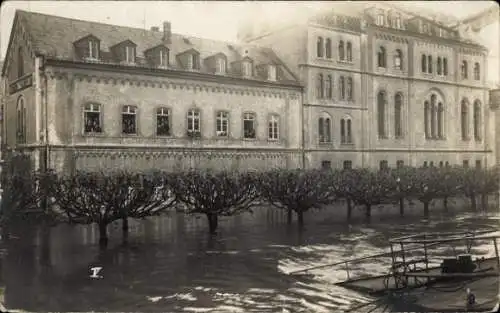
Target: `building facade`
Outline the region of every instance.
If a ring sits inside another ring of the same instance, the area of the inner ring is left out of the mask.
[[[468,166],[489,166],[495,164],[495,115],[489,105],[486,77],[488,51],[485,47],[460,37],[459,31],[438,22],[385,5],[349,5],[349,13],[337,9],[337,4],[332,4],[333,9],[314,16],[302,23],[295,23],[275,28],[258,30],[244,25],[239,33],[240,40],[272,49],[299,78],[304,86],[304,146],[306,167],[394,167],[399,165],[426,166],[461,165]]]
[[[21,11],[17,10],[2,74],[9,89],[5,99],[5,151],[10,155],[18,154],[29,155],[34,168],[54,168],[59,171],[121,169],[132,170],[205,168],[222,169],[262,169],[280,167],[303,167],[301,115],[302,101],[302,88],[292,71],[268,48],[261,48],[249,44],[239,45],[191,37],[172,33],[170,23],[165,22],[162,30],[155,28],[148,30],[109,25]]]

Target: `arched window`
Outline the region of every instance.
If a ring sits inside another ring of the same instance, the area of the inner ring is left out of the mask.
[[[326,58],[331,58],[331,39],[329,38],[328,37],[325,41],[325,50]]]
[[[480,80],[480,64],[476,62],[474,65],[474,79],[476,80]]]
[[[427,56],[424,54],[422,54],[421,61],[421,71],[424,73],[428,72],[427,71]]]
[[[474,103],[473,121],[474,129],[474,137],[476,141],[480,141],[481,139],[481,105],[478,99]]]
[[[347,99],[349,100],[353,100],[353,81],[351,77],[348,77],[347,80]]]
[[[17,63],[18,77],[22,77],[24,74],[24,62],[23,51],[22,47],[19,47],[18,50],[17,59]]]
[[[379,138],[386,138],[385,116],[386,112],[386,97],[385,93],[386,92],[380,91],[377,96],[377,114],[378,134]]]
[[[385,68],[386,66],[386,51],[384,47],[379,47],[378,54],[377,52],[378,60],[378,67],[382,67]]]
[[[436,95],[432,94],[434,95],[431,95],[431,119],[430,123],[431,129],[431,138],[436,138],[436,128],[437,112]]]
[[[18,99],[17,104],[17,112],[16,127],[17,131],[16,136],[16,142],[21,144],[26,143],[26,108],[25,104],[24,99],[21,95]]]
[[[339,60],[343,60],[342,61],[346,58],[345,57],[344,43],[341,39],[338,46],[338,50]]]
[[[394,119],[395,117],[394,123],[395,138],[401,138],[403,137],[402,118],[402,95],[398,92],[395,96],[395,100],[394,107],[395,112]]]
[[[442,74],[442,66],[441,57],[438,57],[437,60],[437,74],[440,75]]]
[[[426,139],[430,138],[429,126],[430,110],[430,106],[428,101],[425,101],[424,104],[424,125],[425,137]]]
[[[438,138],[443,139],[444,137],[444,107],[442,102],[439,102],[438,107],[437,127],[438,134]]]
[[[322,37],[318,37],[317,42],[317,57],[323,57],[323,50],[324,46],[323,43],[323,39]]]
[[[345,117],[341,119],[340,123],[341,129],[340,128],[341,136],[341,143],[344,144],[348,144],[352,143],[352,128],[351,118],[349,117]]]
[[[462,61],[461,69],[461,73],[462,79],[467,79],[468,77],[468,65],[467,61],[463,60],[465,61]]]
[[[320,98],[324,98],[324,93],[323,78],[323,74],[318,74],[317,83],[317,98],[322,99]]]
[[[318,124],[318,129],[319,143],[330,143],[332,142],[331,133],[331,118],[328,114],[324,113],[319,117]]]
[[[342,75],[339,80],[339,89],[340,99],[345,100],[345,79]]]
[[[428,73],[432,74],[433,70],[432,55],[431,57],[429,54],[427,63],[428,67]]]
[[[394,65],[395,68],[401,70],[403,69],[402,63],[403,61],[403,54],[401,50],[399,49],[398,48],[395,52]]]
[[[346,49],[347,61],[352,62],[353,58],[352,57],[352,46],[351,42],[347,42]]]
[[[462,140],[467,140],[468,138],[468,103],[464,98],[461,103],[461,134]]]
[[[448,75],[448,69],[447,58],[443,58],[443,74],[444,76]]]
[[[332,83],[333,85],[332,76],[333,75],[328,75],[326,80],[325,83],[325,92],[326,98],[331,99],[333,98],[332,87],[333,89]]]

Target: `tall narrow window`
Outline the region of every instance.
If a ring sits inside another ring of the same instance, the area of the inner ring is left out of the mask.
[[[324,89],[323,78],[323,74],[318,74],[317,81],[317,98],[321,99],[324,98]]]
[[[443,58],[443,75],[446,76],[448,75],[448,67],[447,58]]]
[[[397,160],[396,165],[397,168],[400,169],[404,167],[404,161],[402,160]]]
[[[269,119],[268,128],[268,139],[273,140],[278,140],[279,138],[279,116],[277,115],[271,115]]]
[[[403,137],[402,122],[402,95],[398,92],[395,96],[395,102],[394,106],[395,112],[394,116],[395,120],[394,122],[395,132],[395,138],[399,138]]]
[[[401,18],[402,17],[398,16],[395,19],[395,26],[397,29],[401,29],[402,27]]]
[[[436,97],[437,96],[433,95],[431,97],[431,119],[430,123],[431,129],[431,138],[436,138],[436,124],[437,110]]]
[[[135,63],[135,47],[131,46],[126,46],[125,49],[125,58],[127,63]]]
[[[255,117],[255,113],[244,113],[243,124],[244,138],[247,139],[255,139],[256,137]]]
[[[476,80],[480,80],[480,65],[477,61],[474,65],[474,79]]]
[[[243,74],[245,77],[249,77],[252,76],[252,64],[249,60],[243,62]]]
[[[134,106],[129,105],[125,105],[122,109],[122,133],[125,134],[136,134],[137,132],[137,127],[136,112],[137,108]]]
[[[480,103],[477,99],[474,103],[473,122],[474,133],[474,137],[476,141],[480,141],[481,139],[481,107]]]
[[[341,76],[339,80],[339,88],[340,98],[343,100],[345,100],[345,80],[343,76]]]
[[[433,69],[432,56],[429,55],[428,58],[428,63],[427,61],[428,69],[428,73],[432,74],[433,73]]]
[[[338,50],[339,60],[343,61],[344,59],[345,61],[345,56],[344,43],[341,39],[338,46]]]
[[[341,143],[344,144],[346,143],[346,126],[345,119],[341,119],[340,123]]]
[[[476,167],[477,169],[481,169],[482,165],[481,167],[481,160],[476,160]]]
[[[347,90],[346,92],[348,101],[349,100],[353,100],[353,81],[351,77],[348,77],[347,80]]]
[[[384,15],[382,14],[378,14],[377,17],[376,24],[379,26],[383,26],[384,24]]]
[[[332,50],[331,43],[331,39],[329,38],[328,37],[325,41],[325,50],[326,58],[331,58],[331,48]]]
[[[199,55],[194,53],[192,55],[191,53],[192,65],[192,69],[197,70],[199,69]]]
[[[169,50],[167,49],[160,49],[158,53],[159,55],[159,66],[164,67],[168,66],[169,62]]]
[[[318,37],[317,40],[317,57],[323,57],[323,51],[324,47],[323,43],[323,39],[322,37]]]
[[[377,96],[377,116],[378,130],[378,134],[379,138],[386,138],[385,117],[386,100],[385,97],[386,97],[384,92],[380,91]]]
[[[216,73],[221,74],[225,74],[226,72],[226,60],[224,58],[220,57],[216,59]]]
[[[353,61],[352,52],[352,44],[351,42],[347,42],[346,45],[346,55],[347,61],[351,62]]]
[[[402,61],[403,55],[401,50],[399,49],[398,48],[395,52],[394,67],[399,70],[401,70],[403,69],[402,65]]]
[[[342,120],[341,118],[340,124],[341,130],[340,128],[341,136],[341,143],[344,144],[348,144],[352,143],[352,138],[351,119],[349,118],[343,118]]]
[[[438,134],[438,138],[443,139],[444,137],[444,107],[442,102],[439,102],[438,107],[437,127]]]
[[[389,166],[388,168],[388,162],[387,160],[383,160],[379,162],[379,168],[381,171],[385,171],[388,170]]]
[[[88,57],[91,59],[98,59],[99,57],[98,53],[99,51],[99,46],[97,41],[90,39],[88,41],[89,46],[88,49]]]
[[[87,133],[100,133],[102,132],[101,121],[101,107],[99,104],[95,103],[89,103],[85,105],[84,110],[84,132]]]
[[[386,66],[386,51],[384,47],[379,47],[378,54],[377,52],[378,59],[378,63],[377,61],[378,67],[382,67],[385,68]]]
[[[326,80],[325,83],[325,92],[326,98],[331,99],[333,98],[332,89],[332,76],[330,75],[328,75]]]
[[[430,110],[430,106],[428,101],[425,101],[424,104],[424,126],[425,138],[428,139],[430,138],[430,134],[429,129],[430,129],[429,124]]]
[[[170,122],[170,110],[167,108],[163,107],[161,108],[157,108],[156,115],[156,132],[157,136],[169,136],[171,135]]]
[[[24,74],[24,58],[22,46],[18,48],[17,61],[17,65],[18,77],[22,77]]]
[[[229,113],[225,111],[218,111],[216,115],[216,136],[219,137],[227,137],[229,133],[228,134],[229,122]]]
[[[16,129],[17,127],[16,142],[19,143],[26,143],[26,108],[24,100],[24,98],[20,96],[17,102],[17,112]]]
[[[462,61],[461,69],[461,73],[462,79],[467,79],[468,77],[468,65],[467,61],[463,60],[465,61]]]
[[[325,114],[325,116],[320,117],[318,121],[318,128],[319,142],[322,143],[331,143],[332,140],[331,135],[331,118]]]
[[[428,72],[427,71],[427,56],[424,54],[422,54],[421,61],[421,71],[424,73]]]
[[[438,57],[437,60],[437,74],[440,75],[442,74],[442,66],[441,57]]]
[[[349,118],[348,120],[347,118],[346,124],[347,128],[347,132],[346,137],[347,143],[352,143],[352,128],[351,121],[353,121]]]
[[[199,110],[197,109],[190,109],[187,113],[187,132],[188,136],[193,137],[199,137],[201,134],[201,115]]]
[[[466,101],[464,98],[461,103],[461,134],[462,140],[467,140],[468,138],[468,106]]]
[[[269,65],[268,66],[268,80],[272,81],[276,81],[277,77],[277,70],[276,65],[272,64],[271,64]]]

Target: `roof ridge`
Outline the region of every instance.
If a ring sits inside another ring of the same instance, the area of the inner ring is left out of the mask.
[[[62,19],[70,20],[80,22],[102,25],[113,27],[117,27],[136,30],[140,31],[144,31],[150,33],[159,33],[159,32],[141,28],[137,27],[125,26],[119,25],[100,22],[91,21],[82,19],[72,18],[67,17],[58,15],[49,14],[37,12],[34,12],[18,9],[17,8],[16,13],[18,12],[22,14],[33,15],[42,15],[48,17]],[[247,47],[264,48],[254,44],[243,44],[236,41],[230,41],[220,40],[191,35],[188,35],[180,33],[176,33],[172,32],[172,35],[183,37],[190,39],[195,39],[207,41],[211,41],[215,43],[222,43],[233,46],[238,47]]]

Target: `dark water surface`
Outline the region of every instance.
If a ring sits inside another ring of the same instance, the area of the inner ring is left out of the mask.
[[[0,282],[5,286],[5,304],[7,308],[35,311],[205,312],[340,312],[354,305],[372,300],[367,296],[338,287],[332,284],[347,278],[343,267],[332,267],[311,271],[312,275],[296,277],[286,274],[293,270],[355,258],[388,251],[387,240],[392,237],[429,231],[453,231],[478,229],[485,224],[498,225],[499,214],[473,213],[460,213],[453,215],[433,215],[430,221],[417,217],[397,217],[373,219],[371,224],[360,222],[351,225],[331,217],[331,212],[312,212],[307,215],[305,230],[299,231],[296,224],[286,226],[286,218],[280,211],[263,209],[253,214],[229,218],[221,221],[219,234],[211,239],[207,234],[205,218],[186,217],[179,213],[168,216],[131,222],[128,243],[123,245],[120,223],[110,226],[110,243],[108,249],[100,251],[97,244],[98,234],[96,227],[60,225],[45,232],[33,227],[18,227],[16,237],[5,247],[7,251],[1,262],[2,278]],[[391,259],[386,258],[363,263],[352,269],[356,273],[386,273]],[[487,244],[474,247],[476,255],[494,255],[493,245]],[[89,278],[92,266],[102,266],[102,279]],[[450,254],[450,248],[442,247],[432,251],[437,256]]]

